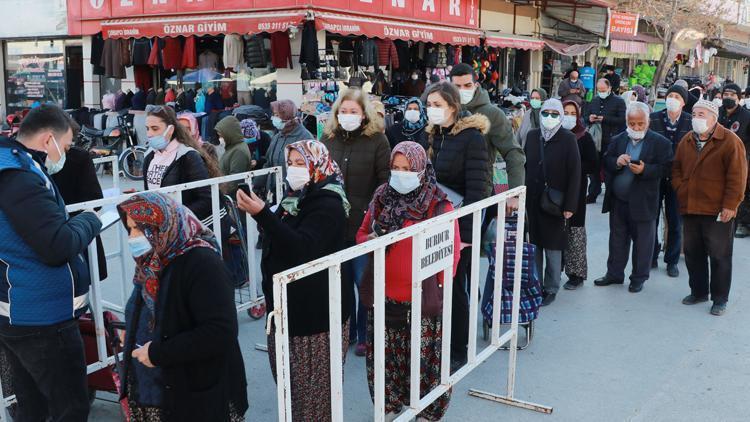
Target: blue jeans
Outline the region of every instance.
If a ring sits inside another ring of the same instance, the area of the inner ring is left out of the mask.
[[[358,344],[364,344],[366,339],[367,310],[358,299],[352,300],[351,315],[350,333],[349,337],[350,341],[356,340]],[[358,291],[367,261],[368,255],[364,255],[342,263],[342,273],[349,279],[352,290],[356,293],[353,297],[359,298]],[[354,242],[348,242],[347,247],[355,246]]]
[[[89,407],[84,347],[77,320],[72,320],[49,326],[32,327],[20,326],[0,326],[0,340],[5,348],[11,372],[13,386],[19,402],[15,417],[17,421],[43,421],[49,418],[54,421],[84,422],[88,419]]]
[[[662,200],[664,204],[664,211],[666,216],[667,234],[664,262],[669,265],[676,265],[679,260],[682,243],[682,217],[679,212],[679,205],[677,199],[676,193],[671,186],[671,182],[667,180],[663,180],[660,188],[659,199],[659,211],[657,214],[657,227],[655,239],[655,245],[653,257],[653,261],[657,262],[660,250],[658,239],[658,230],[659,218],[662,208]]]

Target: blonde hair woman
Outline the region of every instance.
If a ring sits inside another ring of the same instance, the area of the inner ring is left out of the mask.
[[[332,158],[339,166],[342,173],[346,195],[351,204],[346,233],[347,246],[356,244],[355,238],[376,187],[388,182],[390,174],[390,145],[383,131],[383,119],[378,116],[366,94],[357,89],[349,89],[342,92],[333,106],[331,117],[326,128],[322,141],[330,152]],[[352,343],[357,342],[356,354],[363,357],[366,352],[366,321],[367,309],[360,305],[353,305],[350,338]],[[359,285],[366,261],[365,256],[345,263],[344,274],[350,282],[352,291]]]

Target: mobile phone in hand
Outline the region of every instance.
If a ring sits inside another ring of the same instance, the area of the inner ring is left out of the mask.
[[[373,233],[374,233],[378,236],[382,236],[388,233],[376,222],[373,222],[372,227]]]
[[[251,196],[251,193],[252,191],[250,187],[247,183],[242,183],[238,185],[238,189],[242,191],[249,197]]]
[[[641,160],[632,160],[631,159],[630,164],[638,165],[641,165],[642,164]]]

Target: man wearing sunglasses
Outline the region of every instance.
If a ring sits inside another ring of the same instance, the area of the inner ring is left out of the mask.
[[[673,157],[671,142],[663,136],[649,129],[650,123],[650,108],[644,103],[634,102],[629,105],[626,113],[627,123],[627,131],[614,137],[608,148],[604,165],[607,173],[605,198],[602,211],[610,213],[609,255],[607,263],[607,272],[605,276],[596,280],[594,285],[605,286],[624,283],[624,273],[630,251],[631,240],[633,244],[633,259],[629,290],[632,294],[640,292],[649,275],[653,251],[658,209],[659,188],[662,179],[671,174],[671,164]]]

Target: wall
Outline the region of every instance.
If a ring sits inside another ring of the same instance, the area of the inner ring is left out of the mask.
[[[499,0],[487,0],[482,3],[482,8],[480,11],[480,23],[481,29],[487,30],[498,31],[508,34],[514,34],[513,30],[514,10],[513,5]],[[516,35],[532,35],[538,32],[536,25],[536,9],[528,6],[520,6],[516,8]]]
[[[0,28],[0,38],[21,38],[63,36],[68,35],[66,0],[0,0],[0,9],[11,15],[4,19]],[[12,18],[14,14],[18,18]]]

